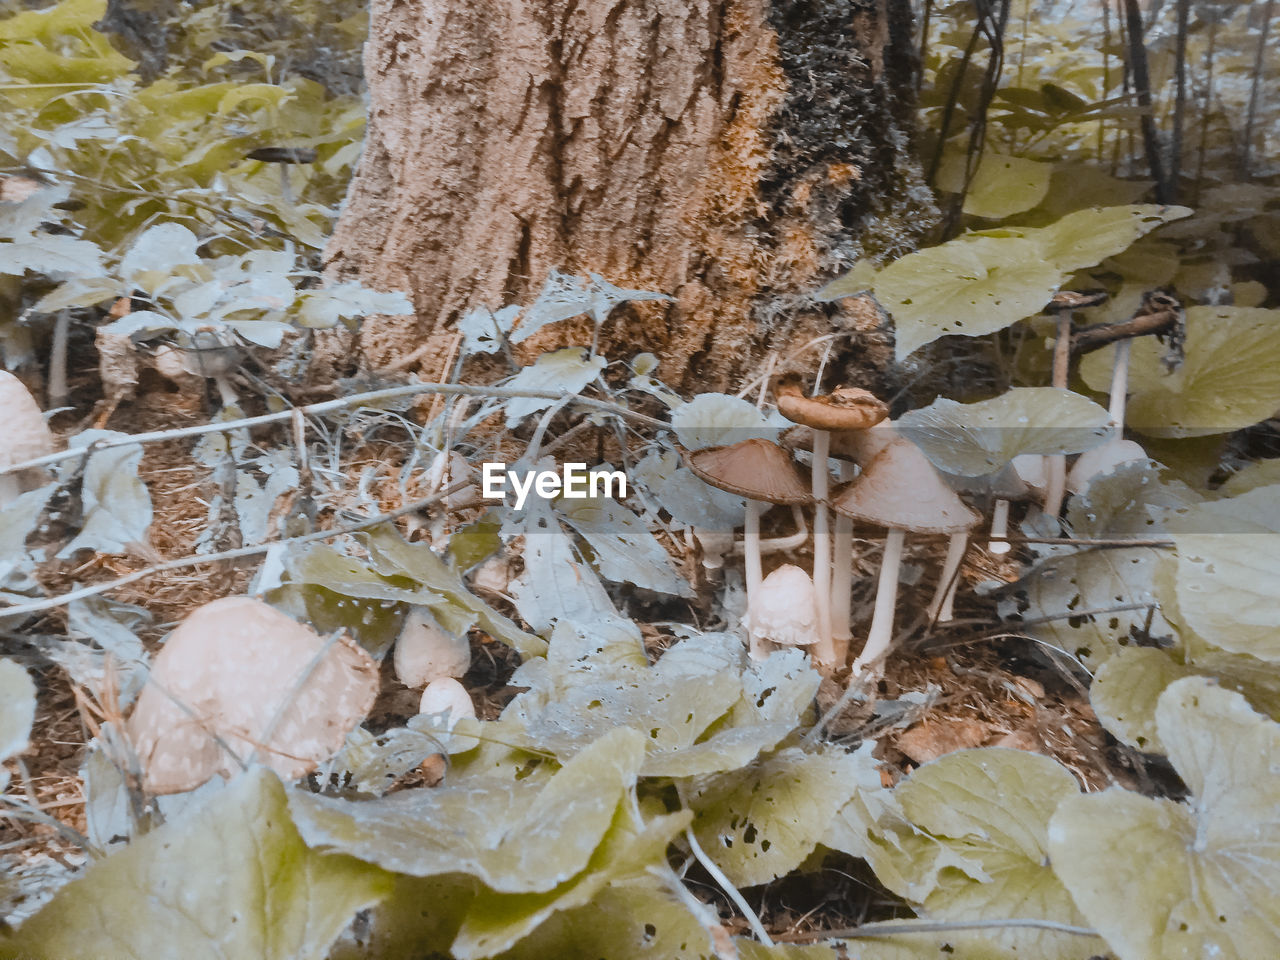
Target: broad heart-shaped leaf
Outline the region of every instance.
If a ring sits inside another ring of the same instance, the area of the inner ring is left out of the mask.
[[[542,354],[532,366],[526,367],[504,384],[508,389],[558,392],[567,395],[577,394],[597,377],[607,364],[606,358],[595,355],[581,347],[568,347]],[[525,417],[551,406],[555,401],[550,399],[530,398],[515,398],[506,402],[506,424],[508,428],[514,427]]]
[[[77,550],[86,549],[107,553],[122,553],[132,544],[147,544],[147,532],[154,516],[148,488],[136,474],[143,455],[143,447],[138,444],[108,448],[91,453],[86,464],[82,482],[83,523],[77,536],[58,553],[59,558],[71,557]],[[114,431],[89,429],[72,438],[71,445],[77,447],[88,446],[98,441],[125,439],[127,435]]]
[[[1160,598],[1154,577],[1163,551],[1153,547],[1111,548],[1084,547],[1050,556],[1028,572],[1020,583],[1029,605],[1022,612],[1025,630],[1091,665],[1100,663],[1136,632],[1160,638],[1174,631],[1160,611]],[[1146,460],[1127,463],[1091,484],[1085,493],[1072,498],[1065,518],[1072,536],[1084,539],[1160,538],[1171,513],[1197,502],[1199,496],[1157,464]]]
[[[941,471],[964,476],[978,476],[996,472],[1018,455],[1072,453],[1088,450],[1107,440],[1109,415],[1105,408],[1070,390],[1047,387],[1014,388],[992,400],[963,404],[941,397],[927,407],[904,414],[895,424],[899,432],[915,442]]]
[[[526,657],[542,655],[547,650],[545,641],[520,629],[515,623],[495,610],[467,589],[460,576],[425,543],[409,544],[392,525],[383,525],[363,532],[360,536],[369,549],[374,568],[383,576],[411,578],[437,594],[440,599],[423,601],[442,626],[456,634],[462,634],[473,625],[477,624],[494,638],[510,645]]]
[[[289,801],[300,832],[311,846],[350,854],[392,871],[421,877],[463,873],[477,878],[494,891],[506,893],[546,893],[582,872],[614,821],[615,812],[633,786],[645,751],[642,733],[618,728],[585,748],[551,777],[525,779],[480,775],[451,779],[435,789],[403,791],[357,804],[296,791]]]
[[[877,938],[869,935],[855,940],[847,940],[848,956],[863,960],[1023,960],[1023,953],[998,944],[986,936],[986,931],[955,930],[935,932],[902,932]],[[895,920],[893,926],[909,930],[913,923],[925,926],[929,921]]]
[[[1167,747],[1160,741],[1156,725],[1156,706],[1163,691],[1176,680],[1190,676],[1202,676],[1245,696],[1254,709],[1280,721],[1280,672],[1271,664],[1243,654],[1231,653],[1208,646],[1194,636],[1188,637],[1184,627],[1181,647],[1173,650],[1128,647],[1120,650],[1099,668],[1090,687],[1090,700],[1097,716],[1110,733],[1129,745],[1146,752],[1167,753]],[[1165,613],[1176,619],[1165,598]]]
[[[1275,334],[1280,327],[1280,310],[1229,306],[1193,306],[1187,310],[1186,359],[1179,369],[1169,374],[1161,361],[1165,348],[1152,337],[1139,338],[1131,347],[1127,425],[1142,433],[1159,437],[1195,437],[1230,432],[1264,420],[1280,409],[1280,345]],[[1090,386],[1104,391],[1110,376],[1115,347],[1110,347],[1085,357],[1080,370]]]
[[[643,877],[649,869],[667,868],[666,851],[673,839],[688,826],[692,814],[685,811],[659,816],[645,824],[628,804],[619,804],[613,823],[579,875],[551,890],[539,893],[496,893],[482,890],[472,903],[450,951],[457,960],[481,960],[509,948],[554,914],[586,905],[615,879]]]
[[[1034,241],[1018,237],[992,237],[971,234],[900,258],[880,271],[875,281],[875,296],[895,320],[897,357],[901,360],[920,347],[945,335],[979,336],[993,333],[1039,311],[1063,281],[1065,272],[1045,261],[1041,246]]]
[[[585,538],[594,556],[595,565],[603,577],[614,582],[629,582],[641,588],[675,596],[693,597],[693,590],[675,568],[670,556],[650,531],[644,520],[615,500],[603,497],[590,497],[583,499],[565,499],[558,503],[558,511],[568,524]]]
[[[352,858],[322,854],[307,848],[290,821],[284,787],[272,772],[260,768],[249,771],[194,810],[134,841],[129,847],[88,868],[84,874],[61,889],[47,906],[21,926],[13,939],[0,937],[0,953],[39,960],[63,960],[70,957],[139,957],[190,960],[249,957],[271,960],[323,960],[329,947],[356,912],[374,904],[391,889],[390,876]]]
[[[1280,662],[1280,612],[1275,601],[1280,580],[1280,485],[1256,488],[1236,497],[1199,504],[1170,517],[1167,523],[1177,545],[1176,591],[1179,610],[1186,624],[1205,640],[1225,650],[1247,654],[1273,663]]]
[[[1165,223],[1189,216],[1194,212],[1187,207],[1138,204],[1080,210],[1066,215],[1051,225],[1024,233],[1040,243],[1045,257],[1065,274],[1096,264],[1125,250],[1136,240]]]
[[[1083,918],[1047,862],[1047,830],[1050,815],[1061,800],[1077,795],[1079,787],[1071,773],[1050,758],[1017,750],[987,748],[954,752],[919,768],[897,787],[894,794],[906,818],[972,866],[968,870],[948,868],[940,861],[936,884],[920,906],[921,916],[938,920],[995,920],[1030,917],[1083,927]],[[1082,960],[1104,952],[1101,942],[1040,929],[982,931],[993,942],[1028,956]]]
[[[854,793],[857,762],[852,755],[835,748],[812,753],[791,746],[752,765],[697,782],[687,800],[696,813],[694,831],[709,857],[720,867],[735,885],[747,886],[763,883],[790,872],[804,861],[822,838],[830,822]]]
[[[0,660],[0,761],[22,752],[26,748],[36,709],[35,685],[25,670],[12,660]]]
[[[988,152],[983,154],[965,194],[963,213],[989,219],[1001,219],[1035,208],[1047,193],[1054,167],[1052,163]],[[961,151],[948,151],[938,173],[938,187],[953,194],[964,190],[965,156]]]
[[[851,270],[827,284],[814,297],[820,301],[831,301],[845,297],[857,295],[870,290],[874,285],[877,269],[871,261],[863,259],[856,262]]]
[[[809,945],[787,944],[777,944],[767,946],[757,941],[739,937],[735,942],[739,960],[836,960],[838,955],[833,947],[821,944]]]
[[[1172,763],[1194,796],[1190,805],[1143,797],[1115,787],[1094,795],[1067,797],[1050,820],[1049,843],[1053,867],[1092,926],[1099,930],[1121,960],[1157,960],[1210,957],[1233,960],[1280,956],[1280,776],[1280,726],[1253,712],[1241,695],[1217,687],[1201,677],[1178,679],[1161,695],[1156,712],[1157,729]]]

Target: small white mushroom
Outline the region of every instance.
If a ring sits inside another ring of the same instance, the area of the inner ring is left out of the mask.
[[[414,606],[407,615],[394,648],[393,661],[396,674],[402,683],[411,688],[420,687],[442,678],[458,678],[464,676],[471,664],[470,644],[466,636],[459,636],[444,629],[426,607]]]
[[[193,790],[217,774],[228,777],[255,760],[271,767],[285,779],[297,779],[334,754],[372,706],[378,689],[378,669],[368,654],[345,635],[332,640],[252,597],[229,597],[210,602],[194,610],[167,640],[157,657],[126,728],[143,770],[143,787],[153,795]]]
[[[52,453],[55,449],[54,439],[35,400],[20,380],[6,371],[0,370],[0,422],[3,426],[0,436],[0,469]],[[39,485],[44,479],[42,470],[27,470],[16,473],[0,474],[0,507],[6,505],[22,493]]]
[[[762,660],[768,655],[773,645],[808,646],[821,641],[816,590],[812,580],[804,570],[792,564],[786,564],[777,568],[764,578],[758,590],[750,597],[746,619],[749,641],[749,652],[752,660]]]
[[[1123,463],[1144,459],[1146,454],[1142,447],[1134,441],[1123,439],[1113,439],[1080,455],[1066,477],[1066,489],[1076,495],[1087,488],[1093,479],[1111,472]]]
[[[429,717],[444,717],[444,731],[436,731],[435,735],[439,740],[444,751],[450,753],[462,752],[475,746],[477,741],[474,737],[451,733],[459,721],[465,718],[476,719],[474,704],[467,690],[458,680],[446,677],[432,681],[424,690],[420,703],[419,715]]]

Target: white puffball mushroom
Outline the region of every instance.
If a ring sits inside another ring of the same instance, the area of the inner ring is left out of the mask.
[[[1075,495],[1084,491],[1095,478],[1111,472],[1124,463],[1146,458],[1146,451],[1134,441],[1123,439],[1113,439],[1080,455],[1067,475],[1066,482],[1066,489]]]
[[[469,736],[455,736],[451,732],[460,720],[467,718],[476,719],[475,707],[468,691],[458,680],[446,677],[432,681],[424,690],[420,703],[419,716],[443,716],[446,732],[437,735],[445,752],[455,753],[464,751],[476,745],[476,738]]]
[[[6,371],[0,370],[0,423],[5,424],[0,437],[0,469],[55,452],[55,442],[37,403],[25,386],[18,378]],[[42,470],[27,470],[0,476],[0,507],[9,503],[22,493],[38,486],[44,479]]]
[[[195,609],[170,636],[157,656],[125,729],[143,768],[143,788],[155,795],[193,790],[217,774],[230,777],[252,761],[262,762],[288,781],[304,776],[341,748],[348,734],[371,709],[379,687],[379,671],[371,657],[345,634],[332,641],[259,600],[244,596],[219,599]]]
[[[749,641],[749,652],[752,660],[762,660],[769,654],[770,645],[809,646],[821,640],[816,592],[811,578],[803,569],[791,564],[786,564],[777,568],[764,578],[758,590],[750,597],[746,619]]]
[[[458,636],[443,628],[426,607],[414,606],[407,615],[395,645],[393,659],[396,675],[402,683],[411,688],[420,687],[442,678],[458,678],[464,676],[471,664],[470,644],[466,636]]]

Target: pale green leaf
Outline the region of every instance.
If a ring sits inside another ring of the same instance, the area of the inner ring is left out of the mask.
[[[849,271],[826,285],[815,295],[815,299],[825,302],[856,295],[869,291],[874,286],[877,269],[871,261],[863,259],[857,261]]]
[[[1002,219],[1033,208],[1041,202],[1049,187],[1054,164],[1022,157],[1009,156],[988,151],[983,154],[965,195],[963,213],[989,219]],[[949,151],[938,173],[938,185],[942,190],[957,193],[965,189],[964,178],[965,155],[959,151]]]
[[[1039,311],[1065,279],[1063,270],[1046,261],[1041,244],[1025,238],[970,235],[908,255],[882,269],[875,282],[875,296],[895,320],[897,356],[901,360],[922,346],[945,335],[979,336],[995,332]]]
[[[312,847],[343,852],[394,872],[423,877],[462,873],[476,877],[495,892],[534,893],[551,891],[583,871],[612,824],[619,805],[633,785],[644,754],[643,737],[635,731],[618,728],[585,749],[546,781],[478,776],[449,780],[434,789],[405,791],[357,804],[296,791],[291,797],[291,809],[302,835]]]
[[[853,794],[856,763],[852,756],[837,748],[811,754],[794,747],[780,751],[746,768],[715,776],[697,784],[687,800],[697,814],[693,830],[709,856],[736,885],[747,886],[763,883],[793,871],[806,859],[826,832],[829,823]]]
[[[151,290],[166,278],[174,267],[198,263],[200,258],[197,252],[199,241],[190,230],[179,224],[166,222],[150,227],[139,236],[125,254],[117,270],[119,276],[146,290]]]
[[[689,450],[731,445],[747,439],[762,439],[777,442],[780,424],[769,420],[754,404],[735,396],[718,393],[702,393],[678,407],[671,413],[671,422],[680,443]]]
[[[1237,497],[1203,503],[1170,517],[1168,522],[1177,546],[1176,600],[1183,619],[1199,636],[1225,650],[1250,655],[1273,663],[1280,662],[1280,620],[1276,608],[1276,584],[1280,582],[1280,485],[1255,488]]]
[[[1187,310],[1186,359],[1177,370],[1169,374],[1161,361],[1165,348],[1151,337],[1137,339],[1131,347],[1129,401],[1125,422],[1135,430],[1156,437],[1191,437],[1230,432],[1271,417],[1280,407],[1280,310],[1263,308],[1193,306]],[[1095,371],[1094,382],[1108,374],[1115,351],[1110,346],[1089,358]]]
[[[569,395],[577,394],[597,377],[608,363],[604,357],[592,355],[583,347],[567,347],[542,354],[533,365],[525,368],[504,384],[509,389],[532,391],[547,391]],[[555,401],[551,399],[529,398],[516,398],[508,401],[506,407],[506,424],[508,428],[514,427],[525,417],[551,406]]]
[[[146,544],[153,513],[149,491],[137,473],[143,454],[140,443],[104,449],[91,453],[85,466],[81,490],[83,521],[78,535],[58,553],[59,558],[71,557],[77,550],[86,549],[108,553],[124,553],[133,544]],[[100,440],[118,440],[128,436],[114,431],[90,429],[77,435],[70,440],[73,447],[88,446]]]
[[[560,514],[569,525],[585,538],[591,549],[596,566],[602,577],[615,582],[629,582],[640,588],[676,596],[690,597],[694,594],[686,580],[679,574],[665,548],[659,543],[642,518],[615,500],[603,497],[579,499],[563,499],[557,504]]]
[[[921,916],[936,920],[998,920],[1013,917],[1042,919],[1083,927],[1085,921],[1047,862],[1048,819],[1059,802],[1078,793],[1078,785],[1069,771],[1048,757],[1016,750],[987,748],[954,752],[919,768],[897,787],[895,795],[907,820],[953,851],[954,856],[973,865],[967,870],[945,868],[941,860],[935,886],[921,905]],[[1086,959],[1104,951],[1099,941],[1039,929],[1013,929],[982,932],[1000,946],[1040,958]]]
[[[12,660],[0,660],[0,761],[20,753],[26,749],[31,726],[34,720],[36,704],[36,688],[26,670]]]
[[[1090,690],[1090,702],[1098,719],[1111,734],[1127,745],[1145,752],[1163,752],[1164,747],[1159,739],[1155,721],[1155,707],[1161,693],[1173,681],[1196,673],[1193,669],[1180,663],[1167,651],[1153,648],[1126,647],[1119,650],[1102,664],[1095,673]]]
[[[1121,960],[1216,957],[1222,960],[1248,960],[1280,954],[1280,821],[1280,786],[1268,772],[1280,765],[1280,726],[1252,712],[1244,698],[1197,676],[1174,681],[1161,696],[1156,711],[1156,727],[1174,766],[1194,796],[1190,805],[1143,797],[1115,787],[1098,794],[1067,798],[1051,819],[1049,842],[1053,865],[1089,922],[1102,933]]]
[[[1045,257],[1064,274],[1094,265],[1109,257],[1120,254],[1141,237],[1165,223],[1192,215],[1192,210],[1186,207],[1135,204],[1131,205],[1080,210],[1065,216],[1051,225],[1030,233],[1041,245]]]
[[[346,857],[327,855],[308,849],[289,820],[285,790],[273,772],[257,768],[210,797],[200,807],[138,839],[127,848],[94,865],[64,888],[11,939],[0,938],[0,947],[32,960],[64,960],[69,957],[146,957],[155,960],[222,960],[229,957],[252,957],[264,960],[323,960],[331,944],[357,911],[372,905],[390,890],[389,879],[382,871]]]
[[[977,476],[997,472],[1018,455],[1075,453],[1097,446],[1110,436],[1108,410],[1070,390],[1047,387],[1014,388],[993,399],[965,405],[942,397],[925,408],[908,412],[894,424],[900,433],[914,441],[941,471],[964,476]]]

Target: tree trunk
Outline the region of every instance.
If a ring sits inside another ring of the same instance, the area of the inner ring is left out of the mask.
[[[374,0],[365,64],[371,104],[366,148],[326,257],[329,275],[410,294],[417,315],[367,319],[354,344],[329,345],[329,363],[355,358],[376,370],[432,342],[418,366],[427,377],[441,374],[457,317],[473,306],[531,302],[552,268],[673,295],[674,303],[645,303],[619,310],[604,332],[611,357],[648,349],[664,359],[659,374],[673,384],[705,390],[729,388],[771,349],[785,356],[809,337],[842,328],[868,331],[840,344],[844,361],[885,352],[886,333],[869,332],[879,319],[865,304],[818,304],[812,294],[860,256],[897,255],[912,248],[937,215],[909,146],[916,69],[907,0],[544,0]],[[584,342],[585,322],[557,326],[530,341],[539,348]]]

